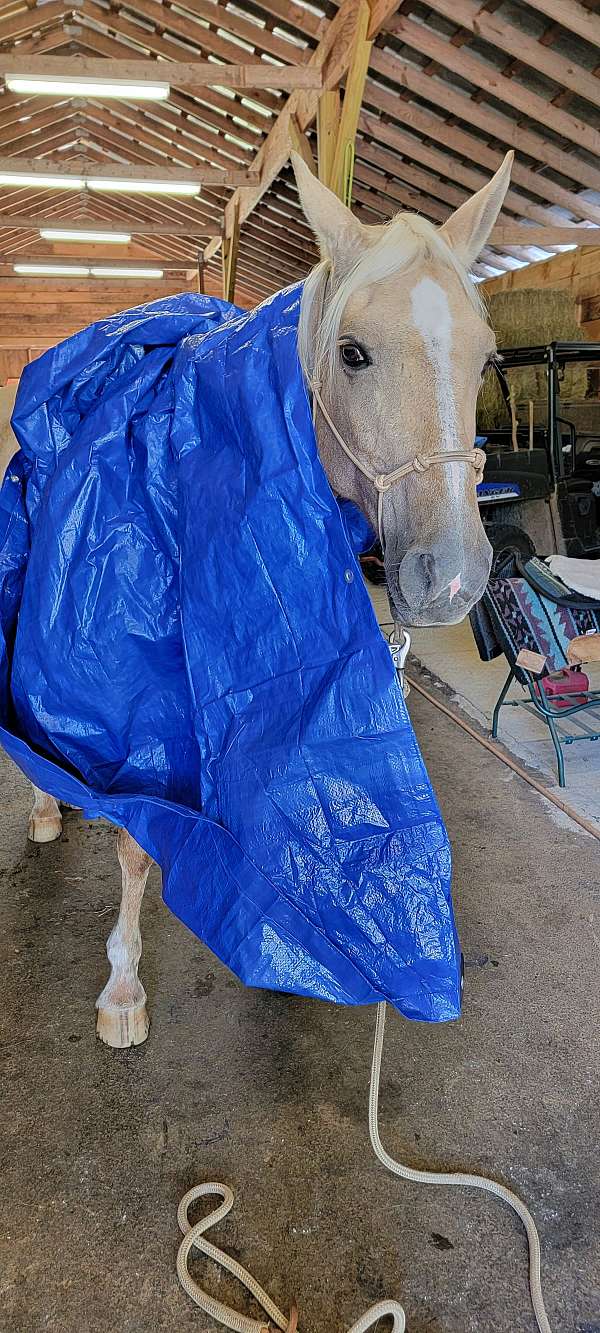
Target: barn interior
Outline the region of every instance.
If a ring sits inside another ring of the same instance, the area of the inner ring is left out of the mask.
[[[3,471],[16,445],[9,420],[22,370],[63,340],[119,311],[183,293],[215,296],[247,310],[307,276],[320,254],[300,204],[290,159],[292,149],[366,225],[384,223],[404,209],[442,225],[516,151],[511,184],[500,216],[471,273],[485,304],[514,296],[510,347],[565,340],[594,347],[564,408],[591,444],[600,432],[600,0],[121,0],[0,0],[0,459]],[[236,1195],[233,1212],[213,1238],[258,1277],[303,1333],[345,1332],[373,1302],[395,1296],[405,1308],[407,1333],[534,1332],[524,1232],[515,1215],[479,1191],[409,1184],[389,1177],[372,1156],[366,1124],[374,1012],[246,989],[161,903],[159,870],[153,868],[144,909],[142,975],[152,1003],[150,1039],[128,1050],[110,1050],[94,1037],[93,1003],[106,978],[105,940],[119,910],[119,875],[111,826],[65,810],[62,838],[46,846],[27,841],[30,786],[0,750],[0,940],[3,1030],[0,1323],[9,1333],[149,1333],[217,1330],[176,1282],[177,1203],[197,1181],[227,1181]],[[598,870],[600,748],[591,711],[586,743],[565,747],[566,791],[558,787],[555,750],[543,719],[520,708],[503,710],[496,750],[482,748],[508,667],[504,655],[482,662],[468,622],[411,631],[409,712],[450,834],[454,861],[454,901],[466,971],[462,1022],[430,1026],[389,1019],[379,1115],[388,1152],[419,1169],[475,1171],[500,1181],[528,1202],[540,1234],[548,1329],[600,1333],[598,1127]],[[527,385],[506,419],[510,450],[526,455],[535,428],[549,429],[542,378],[537,396]],[[216,1263],[195,1257],[191,1270],[205,1289],[263,1327],[256,1304]],[[548,497],[543,537],[530,523],[539,557],[566,550]],[[391,629],[386,589],[368,584],[383,633]],[[519,503],[502,497],[500,523],[520,524]],[[600,690],[600,661],[584,663],[591,689]],[[600,499],[591,481],[581,520]]]

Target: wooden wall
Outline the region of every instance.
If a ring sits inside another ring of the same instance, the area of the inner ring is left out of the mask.
[[[486,281],[481,287],[484,295],[502,291],[542,287],[566,289],[572,292],[577,304],[578,318],[587,340],[600,342],[600,248],[587,247],[563,253],[549,260],[531,265],[525,268],[511,271],[501,277]]]
[[[123,309],[186,290],[196,290],[196,284],[178,277],[170,281],[110,280],[82,280],[59,278],[12,278],[0,278],[0,386],[19,378],[24,366],[46,349],[91,323]]]
[[[183,292],[197,292],[196,279],[186,281],[181,274],[158,281],[43,278],[0,277],[0,387],[18,379],[24,366],[46,349],[90,324],[121,310]],[[238,286],[235,299],[240,306],[249,307],[255,303],[248,292]],[[213,284],[208,289],[211,294],[219,295]]]

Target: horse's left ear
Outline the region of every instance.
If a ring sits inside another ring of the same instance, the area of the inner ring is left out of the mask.
[[[457,209],[441,229],[441,234],[467,268],[478,258],[488,239],[502,207],[508,189],[514,153],[511,149],[506,155],[500,167],[489,183]]]

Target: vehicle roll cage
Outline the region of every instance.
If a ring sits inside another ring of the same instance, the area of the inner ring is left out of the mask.
[[[554,341],[546,345],[505,349],[500,349],[494,367],[505,403],[510,413],[510,391],[504,370],[525,366],[542,365],[547,366],[547,428],[548,456],[553,487],[566,474],[565,461],[557,431],[557,425],[560,420],[556,411],[561,373],[566,365],[579,362],[600,362],[600,342],[574,342]]]

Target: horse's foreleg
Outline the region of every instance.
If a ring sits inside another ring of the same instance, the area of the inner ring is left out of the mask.
[[[34,797],[33,807],[30,815],[28,829],[28,838],[32,841],[38,843],[45,843],[55,840],[60,837],[62,830],[62,819],[59,806],[55,799],[32,784]]]
[[[122,874],[122,895],[119,916],[107,942],[107,953],[111,968],[109,980],[97,1001],[97,1035],[108,1045],[118,1048],[141,1044],[148,1036],[149,1022],[146,1006],[146,993],[138,977],[138,965],[142,949],[139,921],[142,900],[149,870],[152,863],[150,858],[125,830],[119,830],[117,848]]]

